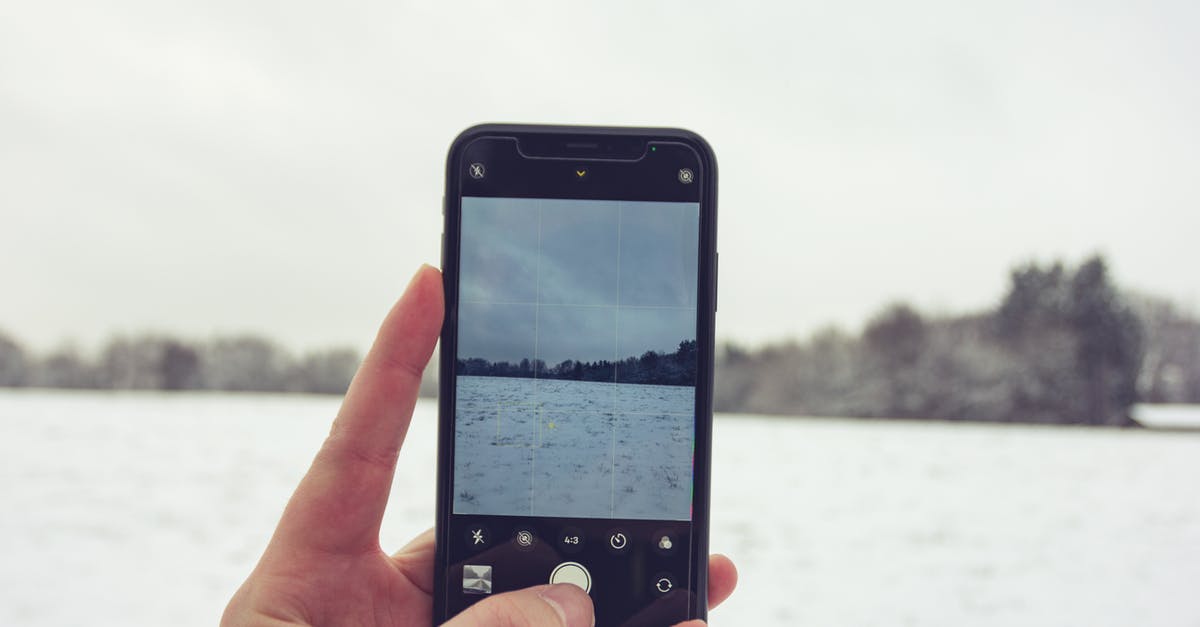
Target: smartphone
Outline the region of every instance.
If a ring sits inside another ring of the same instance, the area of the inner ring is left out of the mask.
[[[470,128],[455,139],[448,153],[442,262],[447,313],[441,338],[435,618],[438,624],[491,595],[547,583],[574,583],[591,594],[598,626],[666,625],[706,615],[714,319],[716,307],[716,164],[713,152],[699,135],[679,129],[485,125]]]

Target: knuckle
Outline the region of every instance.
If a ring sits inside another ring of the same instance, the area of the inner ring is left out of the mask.
[[[391,473],[398,457],[399,447],[380,442],[364,443],[336,432],[328,437],[322,450],[323,454],[328,456],[339,465],[359,466],[369,470],[386,472]]]
[[[414,363],[410,357],[400,355],[387,351],[381,351],[379,358],[379,366],[384,372],[386,377],[391,378],[410,385],[419,383],[423,376],[424,372],[423,364]]]

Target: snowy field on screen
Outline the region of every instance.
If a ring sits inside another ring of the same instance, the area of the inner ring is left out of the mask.
[[[690,519],[694,387],[519,378],[458,376],[455,440],[454,512],[466,514],[685,520]]]

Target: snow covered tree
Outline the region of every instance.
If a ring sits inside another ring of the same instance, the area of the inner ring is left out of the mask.
[[[28,378],[28,361],[24,349],[15,341],[0,331],[0,387],[14,387],[24,385]]]

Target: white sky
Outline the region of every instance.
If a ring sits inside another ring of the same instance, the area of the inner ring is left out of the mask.
[[[720,163],[721,337],[757,343],[835,323],[853,329],[889,301],[903,298],[938,313],[971,310],[996,302],[1014,262],[1104,252],[1124,285],[1169,296],[1194,309],[1200,304],[1200,123],[1200,5],[1188,2],[782,2],[777,4],[681,2],[548,3],[520,8],[517,3],[150,2],[11,2],[0,5],[0,327],[40,350],[70,339],[92,348],[111,333],[157,330],[201,338],[220,332],[264,332],[299,350],[338,343],[364,348],[381,317],[419,262],[437,262],[444,152],[458,130],[480,121],[673,125],[696,129],[713,143]]]

